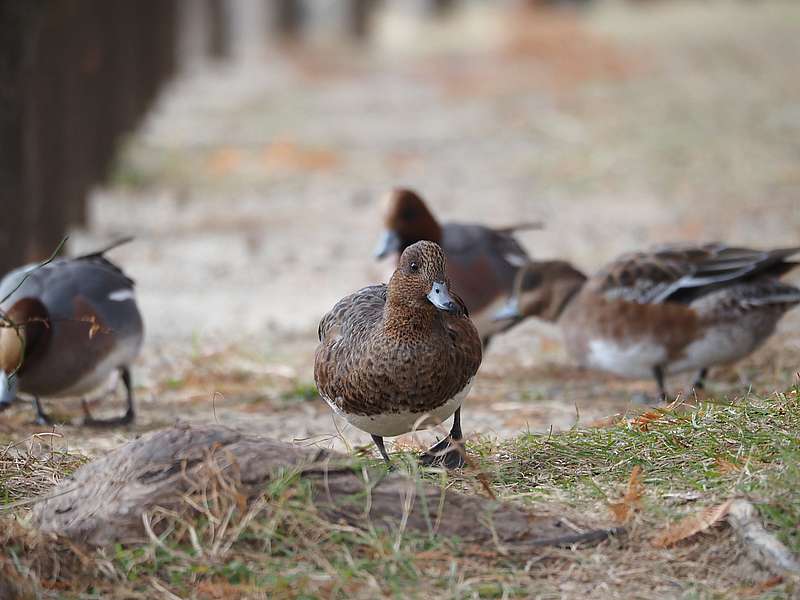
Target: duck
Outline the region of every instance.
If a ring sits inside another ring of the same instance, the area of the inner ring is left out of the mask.
[[[369,434],[384,460],[391,464],[383,439],[438,425],[450,417],[454,417],[449,434],[421,456],[421,464],[458,468],[464,465],[461,422],[461,406],[471,387],[482,360],[481,340],[464,303],[454,290],[447,276],[445,251],[435,242],[419,241],[404,248],[397,267],[387,284],[367,286],[340,300],[321,320],[318,331],[319,343],[315,354],[314,377],[320,395],[333,411],[355,427]]]
[[[531,259],[513,234],[518,231],[542,228],[541,223],[533,222],[500,228],[493,228],[478,224],[449,222],[440,224],[417,192],[407,188],[395,188],[388,194],[384,230],[374,251],[375,258],[379,260],[394,254],[398,259],[407,247],[421,240],[436,242],[444,251],[448,262],[448,275],[464,301],[486,347],[492,338],[512,326],[513,322],[492,320],[492,315],[510,296],[518,270]]]
[[[52,424],[52,419],[43,409],[41,397],[82,396],[98,388],[115,371],[119,371],[127,396],[127,410],[121,418],[101,420],[92,418],[84,401],[85,425],[125,425],[134,421],[135,413],[130,366],[140,352],[144,333],[143,321],[137,304],[133,281],[103,254],[131,240],[126,238],[95,252],[74,258],[57,259],[45,264],[26,265],[10,272],[0,282],[0,318],[0,410],[7,408],[20,392],[32,396],[37,424]]]
[[[785,313],[800,302],[800,289],[779,279],[800,263],[787,260],[800,252],[800,247],[777,248],[764,250],[730,246],[715,242],[702,244],[666,244],[644,251],[624,254],[589,278],[564,260],[532,261],[520,271],[512,298],[494,317],[501,320],[518,320],[528,315],[557,323],[562,331],[568,354],[582,366],[605,371],[627,378],[654,378],[661,401],[667,400],[664,376],[691,371],[698,372],[692,387],[702,390],[710,367],[736,362],[749,355],[768,339]]]

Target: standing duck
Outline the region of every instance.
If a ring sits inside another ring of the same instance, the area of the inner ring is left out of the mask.
[[[800,302],[800,289],[779,279],[798,264],[787,259],[800,252],[800,247],[763,250],[730,247],[719,243],[701,245],[674,245],[657,247],[651,251],[623,255],[589,279],[565,261],[533,261],[521,271],[517,283],[519,291],[495,317],[514,321],[524,315],[559,323],[564,335],[567,351],[580,364],[630,378],[654,377],[662,400],[666,398],[663,376],[688,371],[699,372],[693,387],[701,389],[709,367],[734,362],[750,354],[770,336],[784,313]]]
[[[485,346],[492,336],[510,327],[512,323],[498,321],[491,318],[493,314],[511,294],[518,269],[531,259],[513,235],[514,231],[541,227],[539,223],[527,223],[505,228],[492,228],[476,224],[449,223],[439,224],[419,195],[410,189],[397,188],[390,193],[385,221],[386,228],[375,250],[376,259],[381,259],[393,253],[399,256],[407,247],[421,240],[433,241],[441,246],[447,256],[448,266],[448,275],[464,301],[479,332]]]
[[[52,421],[42,408],[40,397],[56,397],[82,395],[96,389],[115,370],[119,371],[127,393],[127,411],[123,417],[109,420],[94,420],[86,409],[85,425],[124,425],[134,420],[133,394],[129,366],[139,353],[143,338],[143,324],[135,299],[134,282],[102,254],[129,240],[125,239],[97,252],[70,259],[59,259],[43,266],[29,265],[10,272],[0,283],[0,308],[4,323],[0,331],[0,411],[15,400],[17,391],[32,395],[38,424],[48,424]]]
[[[366,287],[342,299],[322,319],[319,326],[319,344],[315,357],[315,379],[320,395],[334,411],[356,427],[370,434],[384,459],[389,462],[383,438],[437,425],[454,414],[454,421],[449,435],[423,455],[422,464],[442,464],[449,468],[458,468],[464,465],[463,450],[458,442],[462,439],[460,409],[482,360],[481,341],[462,301],[451,289],[446,274],[446,260],[443,250],[435,243],[422,241],[409,246],[403,251],[397,268],[388,283]]]

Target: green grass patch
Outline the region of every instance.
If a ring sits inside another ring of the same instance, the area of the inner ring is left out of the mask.
[[[647,423],[627,421],[608,428],[578,429],[551,435],[524,434],[501,443],[479,442],[474,446],[500,495],[542,501],[555,500],[579,507],[591,501],[605,501],[626,483],[634,466],[641,466],[648,509],[653,517],[670,518],[684,510],[684,502],[674,502],[674,498],[694,498],[710,503],[738,495],[747,496],[756,504],[767,526],[777,531],[780,538],[796,552],[800,552],[800,502],[797,491],[800,487],[800,388],[763,398],[749,398],[728,404],[707,402],[690,411],[666,411]]]

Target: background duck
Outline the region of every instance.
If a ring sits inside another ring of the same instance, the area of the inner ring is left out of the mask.
[[[799,264],[786,260],[800,251],[800,247],[760,250],[730,247],[717,243],[701,245],[673,245],[621,256],[590,279],[565,261],[534,261],[519,272],[514,298],[495,316],[500,319],[518,320],[524,316],[533,316],[559,323],[564,334],[567,351],[582,365],[633,378],[655,377],[662,400],[666,395],[663,378],[668,374],[698,370],[695,388],[701,388],[709,367],[736,361],[750,354],[772,334],[777,323],[787,310],[800,303],[800,289],[781,281],[780,277]]]
[[[449,436],[430,449],[423,457],[423,464],[442,463],[450,469],[463,466],[463,449],[449,442],[461,440],[460,407],[470,388],[482,360],[481,341],[462,301],[451,289],[446,274],[446,260],[443,250],[435,243],[423,241],[409,246],[403,251],[397,268],[388,283],[366,287],[342,299],[322,319],[319,326],[319,345],[316,351],[314,375],[320,395],[335,411],[356,427],[370,434],[384,459],[390,461],[382,438],[437,425],[454,414],[454,420]]]
[[[119,370],[127,395],[127,411],[120,419],[94,420],[87,410],[85,423],[92,425],[128,424],[134,420],[133,394],[129,365],[137,357],[143,341],[143,324],[136,302],[133,281],[102,254],[130,240],[125,239],[97,252],[70,259],[59,259],[43,266],[29,265],[10,272],[0,283],[0,298],[4,298],[0,307],[7,319],[19,329],[9,326],[0,328],[0,410],[7,407],[14,399],[18,391],[32,395],[38,423],[43,424],[52,422],[41,406],[40,398],[82,395],[96,389],[115,370]]]
[[[492,336],[510,327],[513,323],[494,320],[492,315],[511,294],[517,271],[531,259],[525,250],[512,234],[516,231],[541,228],[540,223],[525,223],[503,228],[493,228],[478,224],[450,223],[439,224],[419,195],[410,189],[398,188],[390,192],[385,220],[386,228],[375,250],[375,257],[380,259],[395,252],[399,256],[408,246],[422,240],[432,241],[440,245],[448,259],[448,275],[464,301],[485,345]]]

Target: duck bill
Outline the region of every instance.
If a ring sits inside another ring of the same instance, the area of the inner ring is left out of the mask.
[[[17,380],[16,376],[10,378],[5,371],[0,370],[0,410],[1,410],[13,403],[16,398],[17,392]]]
[[[459,304],[453,300],[445,283],[441,282],[434,282],[430,292],[427,295],[427,299],[438,309],[451,314],[459,314],[462,312]]]
[[[382,234],[374,250],[374,257],[379,260],[384,258],[390,254],[398,252],[400,249],[401,244],[399,236],[393,231],[389,230],[385,230]]]
[[[492,317],[492,321],[504,321],[517,319],[521,317],[518,299],[514,298],[510,298],[503,306],[496,311]]]

